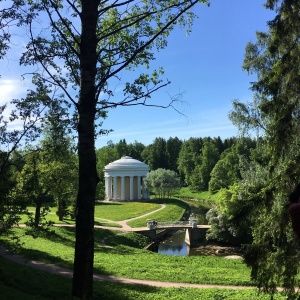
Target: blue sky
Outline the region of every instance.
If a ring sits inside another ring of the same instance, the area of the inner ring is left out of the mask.
[[[108,118],[104,120],[103,128],[115,130],[107,136],[100,136],[95,143],[97,148],[105,146],[109,140],[116,143],[121,139],[126,139],[127,143],[137,141],[147,145],[153,142],[156,137],[162,137],[166,139],[176,136],[183,140],[193,137],[218,136],[225,138],[237,135],[237,129],[233,126],[228,118],[228,114],[232,107],[232,99],[238,99],[243,102],[252,100],[249,82],[255,79],[242,70],[242,66],[246,43],[255,41],[255,31],[266,31],[266,22],[272,19],[273,13],[263,7],[264,0],[211,0],[211,6],[197,5],[195,11],[199,17],[195,21],[191,34],[187,37],[184,30],[176,29],[169,38],[169,43],[167,48],[156,55],[155,65],[164,67],[165,77],[172,81],[170,85],[153,95],[151,101],[164,105],[168,103],[171,96],[181,93],[183,103],[176,107],[183,115],[170,108],[166,109],[146,107],[119,107],[108,112]],[[19,69],[17,57],[21,54],[10,52],[9,57],[0,62],[1,71],[0,86],[0,105],[10,100],[21,96],[29,85],[29,82],[20,80],[20,74],[25,72]],[[13,37],[20,47],[24,45],[21,34]],[[123,78],[126,82],[126,74],[122,74]]]
[[[210,8],[203,5],[198,5],[196,11],[199,17],[194,24],[192,33],[187,37],[184,30],[176,30],[170,37],[167,49],[157,54],[156,64],[162,66],[165,71],[165,75],[172,83],[162,91],[152,96],[152,101],[166,104],[169,100],[169,95],[174,95],[180,92],[184,94],[182,100],[188,103],[177,108],[183,112],[185,117],[170,109],[166,109],[143,107],[120,107],[109,112],[108,117],[104,122],[103,127],[115,131],[107,136],[102,136],[97,139],[97,147],[104,146],[110,140],[117,142],[124,137],[128,143],[136,140],[147,145],[153,142],[156,137],[162,137],[166,139],[176,136],[183,140],[193,137],[218,136],[225,138],[237,135],[237,129],[233,126],[228,118],[228,114],[232,107],[232,100],[249,101],[252,97],[249,82],[255,79],[242,70],[245,47],[248,42],[255,42],[255,31],[266,31],[266,22],[271,19],[273,14],[263,7],[264,0],[212,0]]]

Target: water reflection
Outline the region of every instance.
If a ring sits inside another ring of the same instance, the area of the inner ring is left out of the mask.
[[[175,233],[170,237],[163,242],[158,245],[157,253],[160,254],[170,255],[177,256],[208,256],[206,255],[213,256],[225,256],[232,255],[242,257],[242,253],[240,248],[236,247],[224,247],[212,244],[206,244],[204,243],[196,248],[189,249],[191,248],[185,242],[185,230],[180,230]]]
[[[184,230],[180,230],[175,233],[169,238],[163,242],[159,244],[158,249],[158,253],[160,254],[171,255],[184,256],[188,256],[189,254],[189,247],[185,242],[185,232]]]

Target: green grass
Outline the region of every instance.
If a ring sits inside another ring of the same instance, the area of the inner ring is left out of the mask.
[[[26,266],[17,264],[9,261],[0,256],[0,281],[1,299],[20,300],[49,300],[47,299],[66,300],[71,299],[70,293],[71,291],[71,278],[63,277],[32,269]],[[163,299],[178,300],[194,299],[205,300],[238,300],[243,299],[260,300],[269,299],[268,295],[259,294],[254,290],[228,290],[215,288],[211,289],[177,288],[163,288],[139,285],[133,285],[118,283],[94,282],[94,299],[119,300],[119,299],[128,300],[134,299],[141,300],[159,300]],[[282,300],[287,298],[279,294],[276,294],[274,300]]]
[[[98,218],[106,219],[115,221],[119,221],[127,219],[133,218],[160,208],[161,206],[160,204],[153,202],[104,202],[100,203],[97,203],[95,207],[95,217]]]
[[[96,203],[95,210],[95,224],[105,226],[119,227],[119,225],[112,222],[108,222],[104,220],[118,221],[133,218],[160,208],[161,206],[160,204],[154,201],[155,202],[104,202]],[[75,220],[69,218],[65,218],[64,221],[59,221],[58,217],[56,214],[57,207],[51,207],[49,212],[46,217],[46,221],[51,221],[57,224],[75,224]],[[25,223],[28,219],[27,215],[23,214],[21,217],[20,224]],[[27,207],[28,211],[34,213],[36,207]]]
[[[211,194],[211,193],[207,191],[199,192],[195,192],[191,191],[189,187],[182,187],[174,196],[179,198],[188,199],[195,199],[199,200],[208,201],[215,203],[218,197],[218,193],[214,194]]]
[[[160,255],[149,251],[132,247],[132,233],[128,235],[114,232],[109,230],[95,229],[95,272],[117,276],[140,279],[148,279],[160,281],[165,281],[214,284],[239,285],[250,285],[250,271],[241,260],[230,260],[220,257],[198,256],[184,257]],[[74,228],[55,228],[53,233],[44,234],[37,238],[34,238],[29,235],[25,235],[25,228],[17,228],[13,230],[20,238],[21,243],[24,243],[20,251],[20,253],[30,259],[40,260],[60,266],[71,268],[73,262],[74,250]],[[1,237],[2,242],[11,243],[7,238]]]
[[[94,269],[96,273],[129,278],[149,280],[194,283],[228,285],[251,285],[249,268],[240,260],[229,260],[222,257],[196,256],[186,257],[161,255],[144,250],[144,246],[149,243],[148,239],[136,233],[123,233],[110,230],[95,229],[95,257]],[[6,299],[38,299],[70,299],[71,282],[70,278],[65,278],[30,269],[29,267],[14,265],[10,262],[4,261],[0,256],[0,282],[1,298]],[[214,299],[270,299],[267,295],[262,294],[258,295],[255,290],[198,289],[190,288],[162,288],[116,283],[96,282],[94,286],[94,299],[172,299],[177,300],[190,298],[207,300]],[[26,233],[27,228],[13,228],[14,233],[20,238],[21,247],[18,251],[26,258],[42,261],[71,269],[73,264],[75,236],[75,228],[69,227],[56,227],[47,232],[42,232],[39,236],[34,238]],[[97,205],[96,215],[111,220],[127,219],[159,208],[161,203],[168,203],[167,208],[150,216],[158,220],[177,220],[183,217],[187,204],[182,201],[172,199],[164,200],[153,200],[149,203],[117,203],[117,205],[101,204]],[[0,241],[7,247],[15,247],[11,239],[2,235]],[[137,222],[142,222],[145,227],[145,219],[130,222],[140,226]],[[274,299],[285,299],[282,295],[278,294]]]
[[[183,219],[184,219],[186,211],[187,211],[189,207],[188,206],[185,202],[179,200],[173,199],[154,199],[151,201],[162,204],[166,204],[166,208],[150,215],[145,217],[130,221],[127,224],[132,227],[145,227],[146,225],[147,220],[150,219],[161,221],[177,221]]]

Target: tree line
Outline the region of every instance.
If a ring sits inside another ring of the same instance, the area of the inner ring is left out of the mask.
[[[249,157],[251,150],[256,148],[256,140],[249,138],[238,138],[234,137],[223,140],[219,137],[215,138],[208,137],[200,138],[191,138],[185,141],[171,137],[167,140],[158,136],[152,144],[145,146],[142,142],[127,143],[124,138],[117,143],[108,142],[107,146],[102,147],[96,150],[97,166],[97,171],[99,175],[99,182],[97,188],[97,199],[105,200],[104,174],[103,170],[107,164],[124,156],[130,156],[148,164],[152,172],[161,169],[171,171],[166,173],[170,178],[178,176],[178,185],[187,186],[196,191],[203,191],[210,190],[213,194],[223,188],[227,188],[240,178],[239,163],[241,157]],[[41,225],[43,217],[42,208],[43,203],[56,206],[59,220],[63,220],[67,216],[74,216],[74,211],[67,208],[75,205],[78,180],[77,174],[78,170],[78,159],[76,155],[76,148],[70,136],[55,122],[48,121],[48,126],[44,127],[43,138],[38,144],[19,151],[15,150],[10,157],[5,171],[1,177],[1,195],[2,203],[11,203],[17,213],[29,205],[35,205],[35,212],[32,218],[32,225],[36,228]],[[1,164],[8,153],[1,151]],[[154,173],[149,179],[155,180]],[[7,226],[2,226],[0,230],[4,230]],[[160,190],[159,194],[166,194]],[[8,228],[10,223],[6,222]]]
[[[98,173],[101,179],[98,188],[98,193],[103,196],[104,189],[103,184],[103,170],[105,165],[126,155],[144,162],[149,165],[150,170],[164,169],[174,171],[180,178],[181,185],[190,187],[194,191],[209,191],[213,193],[218,191],[222,188],[227,188],[241,177],[239,169],[239,164],[241,157],[249,157],[251,150],[256,148],[257,143],[256,139],[248,137],[235,137],[227,138],[223,140],[219,137],[206,137],[196,138],[192,137],[187,140],[181,140],[176,137],[171,137],[167,140],[161,137],[157,137],[151,144],[146,146],[140,142],[128,143],[123,139],[116,143],[108,142],[108,145],[96,150]]]

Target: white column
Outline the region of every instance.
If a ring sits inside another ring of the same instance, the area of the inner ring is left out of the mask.
[[[142,193],[142,199],[146,199],[145,194],[144,180],[144,176],[142,176],[141,179]]]
[[[130,176],[130,200],[133,200],[133,176]]]
[[[112,177],[108,176],[106,177],[105,178],[105,191],[107,200],[111,199],[111,178]]]
[[[141,199],[141,176],[137,176],[137,191],[138,199]]]
[[[117,200],[117,176],[113,177],[113,199],[116,200]]]
[[[121,176],[121,200],[125,200],[125,177],[123,176]]]

